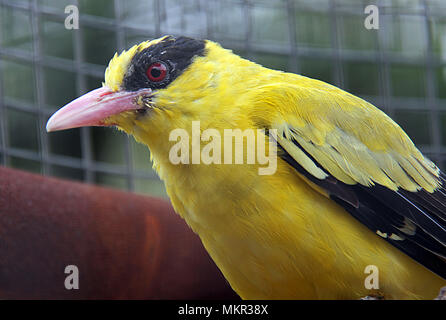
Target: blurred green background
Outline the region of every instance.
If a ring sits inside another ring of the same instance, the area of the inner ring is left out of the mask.
[[[107,63],[114,53],[141,41],[167,34],[184,35],[215,40],[239,54],[268,67],[298,73],[334,84],[373,103],[392,117],[405,129],[422,151],[444,169],[446,157],[446,73],[446,0],[395,0],[391,1],[327,0],[165,0],[0,0],[0,164],[49,175],[78,180],[165,197],[164,186],[151,169],[148,150],[117,130],[101,128],[85,128],[47,134],[44,128],[48,117],[56,110],[82,93],[100,86]],[[379,30],[367,30],[364,26],[364,8],[370,4],[378,5],[380,15]],[[75,4],[80,10],[79,30],[68,30],[64,28],[65,6]]]

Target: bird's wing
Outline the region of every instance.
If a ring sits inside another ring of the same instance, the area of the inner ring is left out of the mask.
[[[259,106],[255,109],[268,116],[253,115],[253,120],[269,129],[276,129],[276,137],[279,147],[279,155],[303,176],[323,190],[329,197],[347,210],[350,214],[386,240],[440,276],[446,279],[446,190],[442,187],[446,177],[432,162],[422,155],[402,129],[392,120],[377,108],[363,100],[322,82],[305,78],[304,84],[296,85],[282,83],[263,87],[261,97],[254,100]]]

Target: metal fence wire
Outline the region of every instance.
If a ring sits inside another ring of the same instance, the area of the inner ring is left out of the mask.
[[[82,128],[48,135],[45,131],[45,122],[55,110],[85,92],[101,85],[106,64],[113,54],[141,41],[166,34],[183,35],[214,40],[242,56],[269,67],[297,73],[326,81],[364,98],[383,110],[398,122],[409,134],[420,149],[440,166],[444,167],[446,159],[446,130],[443,125],[446,120],[446,0],[412,0],[374,1],[340,0],[165,0],[65,0],[0,0],[0,164],[32,171],[164,196],[162,185],[152,170],[148,158],[148,151],[123,134],[100,128]],[[364,27],[364,7],[373,4],[379,8],[379,30],[369,30]],[[68,30],[63,26],[67,15],[64,10],[68,4],[80,8],[79,30]]]

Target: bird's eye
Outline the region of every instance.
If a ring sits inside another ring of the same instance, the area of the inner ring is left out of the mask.
[[[150,81],[155,82],[159,82],[165,79],[165,78],[167,74],[167,68],[165,64],[161,62],[155,62],[150,65],[147,70],[146,73]]]

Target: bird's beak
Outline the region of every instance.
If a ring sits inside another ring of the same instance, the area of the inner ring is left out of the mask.
[[[139,109],[143,107],[140,103],[140,98],[151,95],[151,89],[142,89],[138,91],[120,91],[114,92],[105,86],[91,91],[76,99],[57,111],[47,122],[46,129],[48,132],[86,126],[102,126],[107,125],[104,120],[113,115],[126,111]]]

